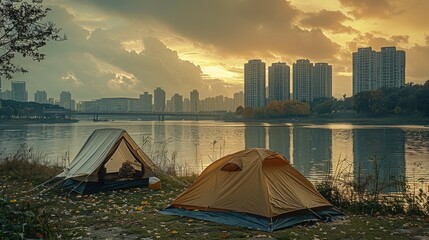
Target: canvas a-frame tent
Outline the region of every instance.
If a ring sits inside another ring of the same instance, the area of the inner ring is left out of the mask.
[[[164,214],[184,216],[231,225],[239,226],[271,232],[277,229],[288,227],[307,221],[325,220],[332,219],[341,215],[315,188],[305,177],[294,168],[290,164],[281,154],[269,150],[253,148],[241,151],[224,157],[214,162],[203,171],[193,184],[178,196],[169,207],[160,212]]]
[[[125,188],[147,186],[149,177],[155,176],[153,163],[124,129],[105,128],[107,129],[98,129],[93,132],[69,166],[62,172],[55,177],[65,179],[61,186],[81,194],[89,194],[103,191],[121,189]],[[135,170],[131,176],[125,178],[120,176],[119,170],[124,162],[129,163]]]

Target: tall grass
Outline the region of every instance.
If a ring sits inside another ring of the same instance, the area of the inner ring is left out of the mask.
[[[164,177],[163,181],[168,181],[172,179],[176,182],[180,182],[182,186],[183,185],[191,182],[195,179],[197,175],[193,169],[189,165],[176,162],[177,156],[177,152],[175,151],[169,153],[168,146],[171,140],[169,139],[158,142],[153,142],[150,137],[143,137],[142,149],[148,156],[153,162],[156,166],[157,170],[157,176]]]
[[[26,195],[19,199],[12,199],[4,193],[4,188],[0,192],[0,239],[60,239],[59,216],[51,210],[47,210],[49,203],[43,205],[36,203],[33,199]],[[31,148],[27,148],[25,144],[13,154],[6,154],[0,151],[0,181],[10,180],[8,181],[27,182],[34,184],[44,182],[57,174],[62,170],[61,167],[48,164],[45,154],[36,152]]]
[[[33,183],[40,183],[45,181],[51,178],[61,172],[62,168],[59,166],[50,164],[47,158],[48,155],[40,152],[36,152],[33,148],[29,148],[25,145],[23,145],[13,154],[5,154],[4,152],[0,152],[0,175],[8,178],[11,180],[22,180],[29,181]]]
[[[217,139],[213,140],[210,144],[210,146],[212,154],[211,156],[209,155],[208,157],[213,161],[214,161],[224,156],[225,152],[225,139],[222,137],[218,137]]]
[[[429,198],[428,193],[421,188],[415,190],[415,182],[409,181],[403,176],[390,175],[384,176],[381,173],[381,164],[383,160],[374,155],[370,159],[370,166],[365,166],[370,171],[365,171],[362,166],[358,163],[353,172],[352,165],[346,158],[340,159],[335,167],[331,168],[335,171],[327,173],[323,180],[318,182],[316,185],[317,190],[329,201],[336,206],[351,212],[370,214],[396,214],[425,215],[429,214]],[[387,173],[394,172],[392,169],[387,169]]]

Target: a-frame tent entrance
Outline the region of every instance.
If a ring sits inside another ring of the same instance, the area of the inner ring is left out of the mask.
[[[119,189],[140,186],[147,186],[149,177],[155,176],[153,163],[149,158],[140,148],[125,130],[121,129],[98,129],[93,132],[75,158],[65,170],[55,177],[66,179],[62,186],[66,188],[81,194],[88,194],[102,191]],[[125,177],[123,173],[124,165],[132,169]]]

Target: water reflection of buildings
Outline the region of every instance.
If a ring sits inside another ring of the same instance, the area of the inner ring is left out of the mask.
[[[321,176],[330,170],[332,155],[331,147],[332,147],[332,129],[303,128],[297,127],[292,128],[287,126],[272,126],[268,127],[268,144],[267,143],[266,128],[263,126],[253,126],[247,125],[245,128],[245,147],[250,148],[254,147],[265,148],[269,146],[270,149],[278,152],[284,155],[287,159],[291,160],[295,168],[296,168],[307,177],[314,176]]]
[[[355,182],[359,182],[368,185],[369,190],[375,190],[375,184],[379,184],[377,188],[381,190],[381,192],[395,192],[401,190],[394,182],[401,181],[405,175],[405,134],[403,130],[395,128],[391,128],[387,129],[353,129],[353,135],[354,177]],[[377,179],[376,183],[372,180],[367,183],[369,178]]]
[[[293,151],[294,167],[296,168],[307,177],[316,176],[322,176],[330,171],[330,162],[332,158],[332,129],[303,128],[293,128]]]
[[[245,147],[246,149],[251,148],[266,148],[266,130],[264,126],[252,126],[246,125],[245,130]]]
[[[269,148],[282,154],[289,160],[290,160],[290,142],[291,136],[290,129],[291,128],[282,126],[280,127],[270,127],[268,131],[269,133]]]

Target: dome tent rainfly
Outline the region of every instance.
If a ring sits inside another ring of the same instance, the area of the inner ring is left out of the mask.
[[[246,227],[270,232],[279,229],[292,226],[306,221],[327,220],[344,215],[332,206],[314,187],[304,176],[291,166],[289,162],[279,153],[265,149],[254,148],[245,150],[223,157],[209,165],[200,175],[193,184],[178,196],[169,207],[162,210],[163,214],[183,216],[225,224]]]
[[[69,166],[62,172],[56,176],[56,178],[65,179],[61,186],[81,194],[89,194],[103,191],[120,189],[132,187],[148,186],[148,178],[155,176],[153,163],[149,158],[140,148],[126,131],[122,129],[107,128],[105,129],[98,129],[93,132]],[[120,175],[120,170],[123,165],[132,166],[133,170],[129,175],[125,177]]]

